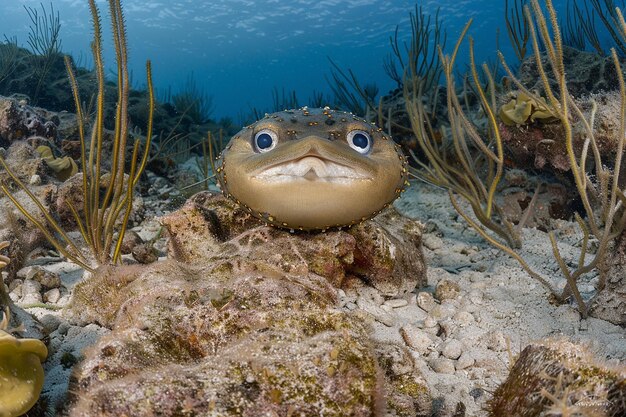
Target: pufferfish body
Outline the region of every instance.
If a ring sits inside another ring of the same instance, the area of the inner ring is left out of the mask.
[[[328,109],[305,109],[288,110],[267,115],[233,136],[216,163],[216,174],[223,193],[256,217],[274,226],[295,230],[324,230],[357,224],[378,214],[398,197],[407,183],[407,161],[397,144],[379,128],[349,113]]]

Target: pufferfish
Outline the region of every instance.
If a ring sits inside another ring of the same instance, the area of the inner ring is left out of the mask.
[[[215,170],[222,193],[256,217],[273,226],[294,230],[324,230],[354,225],[373,217],[391,204],[402,192],[408,177],[407,160],[397,144],[374,125],[347,112],[305,107],[297,110],[288,110],[267,115],[234,135],[217,160]]]

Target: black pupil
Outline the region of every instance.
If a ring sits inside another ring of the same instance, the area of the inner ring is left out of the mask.
[[[257,144],[258,149],[267,149],[271,147],[273,142],[272,136],[267,133],[263,133],[259,135],[258,136],[256,140]]]
[[[366,149],[368,145],[369,141],[368,137],[362,133],[358,133],[353,136],[353,144],[357,147],[362,149]]]

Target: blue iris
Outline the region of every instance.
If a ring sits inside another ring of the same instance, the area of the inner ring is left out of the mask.
[[[273,143],[273,139],[271,135],[267,133],[260,133],[256,138],[256,144],[258,149],[261,150],[269,149],[272,145]]]
[[[367,148],[369,144],[369,139],[365,134],[361,133],[357,133],[353,136],[352,140],[353,144],[357,147],[363,149],[367,149]]]

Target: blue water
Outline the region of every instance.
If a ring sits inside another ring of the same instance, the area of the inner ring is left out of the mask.
[[[395,86],[383,70],[383,59],[390,52],[389,39],[397,24],[404,39],[410,34],[409,12],[414,10],[415,2],[402,0],[212,0],[124,0],[123,5],[127,21],[130,58],[134,85],[141,86],[144,81],[144,66],[146,59],[152,59],[155,84],[161,93],[170,87],[175,92],[183,87],[188,75],[193,73],[199,86],[213,96],[215,105],[214,118],[249,112],[250,108],[266,109],[272,106],[272,91],[274,87],[297,91],[300,103],[304,105],[313,91],[329,92],[325,77],[330,73],[329,56],[342,67],[352,69],[362,82],[375,82],[383,93]],[[420,2],[426,13],[433,14],[441,6],[441,17],[448,30],[449,46],[455,41],[461,28],[469,18],[475,18],[471,33],[476,40],[478,60],[495,58],[497,28],[501,31],[500,48],[510,54],[504,23],[504,0],[430,0]],[[87,0],[53,0],[54,7],[61,16],[63,50],[89,64],[89,45],[91,38],[91,24]],[[23,5],[40,8],[38,0],[3,0],[0,4],[0,35],[17,36],[19,45],[26,45],[30,21]],[[104,57],[108,65],[113,65],[108,29],[108,3],[104,0],[97,0],[103,15],[107,52]],[[565,4],[565,0],[557,0],[554,5],[561,9]],[[466,48],[463,48],[461,59],[466,59]]]

